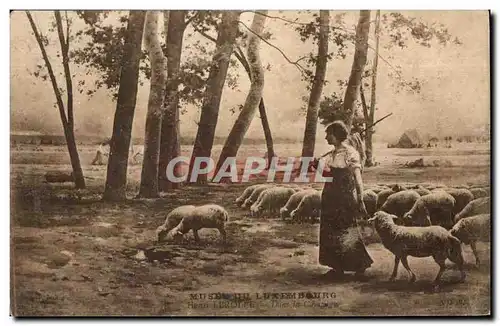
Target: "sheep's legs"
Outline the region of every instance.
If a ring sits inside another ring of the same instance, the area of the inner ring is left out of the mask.
[[[476,242],[474,241],[473,240],[470,244],[471,247],[476,260],[476,266],[478,267],[480,266],[480,262],[479,257],[476,246]]]
[[[391,276],[389,280],[390,281],[394,281],[395,277],[396,279],[399,264],[400,260],[400,258],[399,256],[395,256],[395,259],[393,271]]]
[[[200,242],[200,238],[198,232],[198,230],[197,229],[193,229],[193,232],[194,238],[196,242]]]
[[[440,268],[436,277],[433,283],[436,284],[438,284],[440,280],[441,276],[445,269],[446,268],[445,263],[445,259],[443,259],[440,257],[434,257],[434,259],[439,266]]]
[[[224,228],[220,228],[218,229],[222,237],[223,243],[226,244],[227,237],[226,236],[226,232]]]
[[[410,281],[411,283],[415,282],[416,278],[416,276],[411,270],[408,264],[407,257],[408,256],[402,256],[401,259],[401,261],[403,265],[408,272],[410,277]]]

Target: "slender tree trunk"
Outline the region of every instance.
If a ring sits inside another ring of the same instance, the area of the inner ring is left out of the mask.
[[[69,154],[72,167],[74,182],[77,189],[85,188],[85,182],[74,135],[73,124],[73,105],[71,76],[69,68],[68,50],[69,44],[64,39],[64,35],[62,29],[62,20],[59,12],[55,11],[56,21],[61,47],[61,51],[63,55],[63,63],[67,85],[68,101],[68,116],[71,120],[67,118],[61,94],[50,62],[43,43],[42,38],[29,11],[25,11],[41,51],[45,63],[48,70],[49,75],[56,98],[57,103]]]
[[[306,122],[303,141],[302,157],[313,157],[314,153],[318,114],[318,109],[325,79],[328,57],[329,19],[329,10],[320,10],[320,27],[318,45],[318,52],[315,75],[310,95],[306,117]]]
[[[198,130],[195,141],[189,169],[188,180],[190,180],[193,171],[193,167],[194,160],[198,157],[210,158],[213,144],[222,92],[224,86],[230,59],[238,31],[238,21],[241,11],[224,11],[222,14],[222,21],[218,29],[218,35],[216,45],[216,53],[213,57],[202,106],[200,120]],[[195,179],[196,183],[206,183],[207,179],[207,174],[201,174]]]
[[[380,10],[377,10],[376,14],[375,27],[375,51],[372,69],[371,96],[369,115],[369,118],[367,122],[371,125],[374,123],[375,116],[376,98],[376,83],[377,79],[378,59],[379,44],[380,34]],[[367,156],[366,162],[366,166],[373,166],[373,134],[374,130],[372,128],[368,128],[365,135],[366,156]]]
[[[228,157],[235,157],[253,118],[261,100],[264,84],[264,70],[262,66],[259,52],[260,38],[256,35],[261,35],[264,29],[267,11],[258,11],[264,15],[255,13],[251,27],[255,34],[251,34],[248,41],[248,49],[247,53],[251,75],[251,86],[244,105],[237,119],[230,132],[220,155],[215,171],[217,172]]]
[[[126,200],[127,171],[130,141],[137,95],[139,71],[139,64],[142,53],[141,48],[146,11],[142,11],[130,10],[122,59],[122,65],[117,103],[114,119],[113,132],[110,144],[110,149],[109,160],[107,170],[106,182],[103,200],[113,201]]]
[[[159,197],[158,176],[158,171],[160,151],[161,130],[163,111],[163,106],[165,95],[165,87],[167,67],[166,62],[160,43],[160,38],[158,26],[159,11],[148,11],[146,15],[144,34],[145,46],[147,50],[151,64],[151,74],[150,91],[148,103],[148,109],[145,128],[144,155],[141,176],[141,182],[138,197],[145,198],[154,198]]]
[[[356,31],[356,35],[355,50],[352,67],[345,94],[343,105],[343,109],[346,114],[347,118],[345,122],[348,128],[351,128],[353,119],[355,112],[354,105],[357,98],[363,71],[367,59],[368,41],[368,37],[370,25],[370,10],[361,10]]]
[[[273,141],[269,124],[267,117],[266,111],[263,98],[261,98],[259,105],[259,111],[260,117],[262,124],[266,142],[268,160],[266,168],[269,168],[270,164],[271,164],[272,158],[276,156],[275,151],[274,153]]]
[[[363,81],[361,81],[359,90],[360,94],[361,104],[362,102],[363,115],[365,124],[365,133],[364,137],[365,145],[364,153],[365,161],[365,166],[372,166],[372,164],[368,162],[368,149],[367,145],[368,141],[368,136],[370,140],[371,145],[371,141],[373,132],[371,126],[372,126],[374,121],[370,122],[370,115],[364,92]],[[371,151],[371,146],[370,149]]]
[[[178,87],[180,82],[178,74],[179,74],[183,42],[183,37],[186,26],[185,19],[187,11],[183,10],[176,11],[165,12],[166,49],[167,67],[167,77],[165,101],[165,114],[162,122],[161,137],[160,159],[159,164],[159,183],[160,191],[166,191],[169,189],[180,187],[180,183],[172,183],[167,178],[166,170],[169,162],[174,158],[180,156],[180,127],[179,100]],[[181,177],[181,167],[178,163],[174,168],[173,172],[174,176]]]

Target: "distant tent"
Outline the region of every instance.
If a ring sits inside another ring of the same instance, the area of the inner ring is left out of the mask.
[[[399,139],[399,140],[394,147],[401,148],[412,148],[421,147],[422,143],[421,138],[417,130],[413,129],[409,129],[404,132]]]

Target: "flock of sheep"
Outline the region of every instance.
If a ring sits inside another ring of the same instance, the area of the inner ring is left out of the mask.
[[[438,283],[445,267],[444,263],[447,258],[456,263],[461,272],[461,281],[464,277],[461,243],[470,245],[476,258],[476,266],[480,263],[475,243],[479,240],[489,241],[490,233],[490,194],[489,187],[481,188],[451,188],[428,185],[406,185],[393,184],[373,186],[364,191],[363,197],[369,217],[366,222],[372,224],[380,237],[383,245],[395,255],[395,264],[391,279],[395,278],[400,260],[409,273],[410,281],[415,281],[415,275],[408,265],[407,256],[422,257],[432,256],[440,268],[435,282]],[[307,185],[301,186],[290,184],[256,184],[247,187],[239,197],[235,200],[235,204],[244,209],[249,209],[252,217],[279,217],[297,222],[318,221],[321,210],[321,192]],[[196,241],[199,241],[198,230],[202,228],[214,228],[218,229],[225,244],[226,240],[225,223],[229,220],[227,211],[221,205],[209,204],[200,206],[186,205],[178,207],[169,213],[164,223],[156,230],[158,242],[177,240],[192,229]]]

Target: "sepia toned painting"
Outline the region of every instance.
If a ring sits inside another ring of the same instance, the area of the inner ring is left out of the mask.
[[[136,11],[10,11],[10,38],[11,312],[12,316],[344,316],[491,316],[491,263],[490,28],[489,11],[449,11],[319,10],[253,10],[241,11],[193,10]]]

